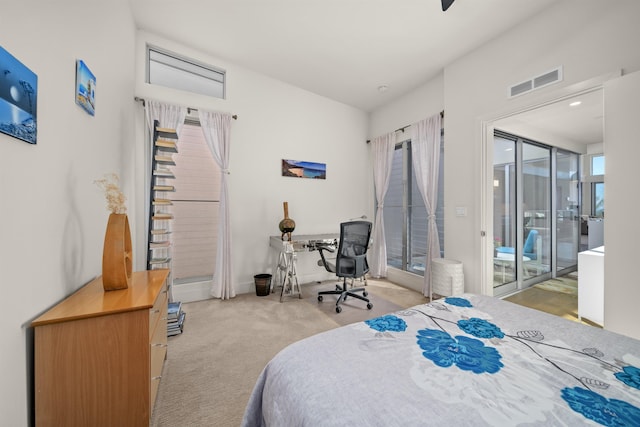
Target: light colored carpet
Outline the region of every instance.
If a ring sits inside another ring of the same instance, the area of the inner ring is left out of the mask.
[[[329,281],[318,284],[310,284],[303,286],[302,298],[310,304],[315,305],[317,309],[341,325],[357,322],[376,317],[411,306],[427,302],[428,298],[423,297],[414,291],[400,287],[384,280],[368,280],[367,286],[363,286],[357,281],[355,287],[364,287],[368,293],[367,297],[374,306],[371,310],[367,309],[365,301],[350,297],[341,303],[342,312],[337,314],[334,307],[339,295],[323,295],[323,302],[317,302],[317,291],[333,290],[337,281]]]
[[[323,303],[317,303],[317,289],[331,289],[336,282],[330,281],[319,284],[302,285],[302,298],[288,298],[280,304],[278,294],[259,297],[254,294],[244,294],[227,301],[209,300],[183,304],[183,310],[187,313],[183,334],[169,338],[169,347],[151,423],[152,427],[199,426],[234,427],[240,424],[246,404],[258,376],[268,361],[287,345],[306,337],[349,323],[360,321],[400,309],[426,302],[426,298],[416,292],[402,288],[385,281],[369,280],[368,291],[374,308],[367,311],[365,301],[347,300],[341,313],[336,313],[334,296],[325,296]]]

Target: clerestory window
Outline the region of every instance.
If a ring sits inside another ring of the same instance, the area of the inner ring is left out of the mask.
[[[147,46],[147,83],[200,94],[223,99],[225,98],[225,87],[226,71],[214,67],[155,47]]]

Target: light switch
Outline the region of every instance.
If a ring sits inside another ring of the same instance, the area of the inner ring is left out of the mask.
[[[467,208],[465,207],[457,207],[455,208],[456,212],[456,216],[460,217],[464,217],[467,216]]]

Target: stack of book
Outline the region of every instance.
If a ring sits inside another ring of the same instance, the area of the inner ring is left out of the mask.
[[[181,302],[169,302],[168,305],[167,328],[167,336],[172,336],[177,335],[183,332],[183,326],[186,312],[182,311]]]

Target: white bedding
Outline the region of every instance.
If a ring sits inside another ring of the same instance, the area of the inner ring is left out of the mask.
[[[542,425],[547,426],[601,425],[640,426],[640,341],[489,297],[466,294],[460,297],[452,297],[322,333],[297,342],[282,350],[264,369],[257,382],[245,412],[243,426],[452,426]]]

